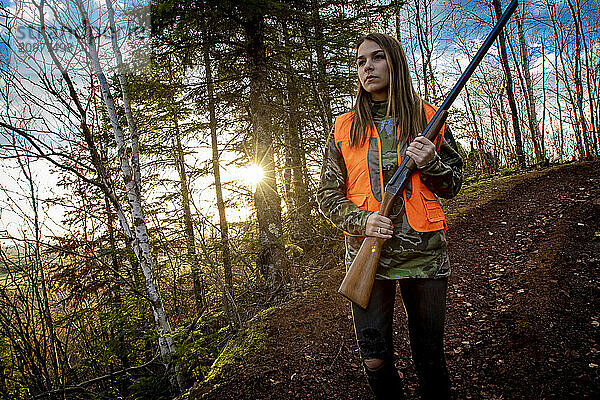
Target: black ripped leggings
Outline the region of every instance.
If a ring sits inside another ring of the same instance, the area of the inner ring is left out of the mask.
[[[447,279],[428,279],[413,278],[397,280],[408,319],[408,326],[413,359],[417,371],[422,398],[427,400],[432,399],[440,400],[449,399],[449,381],[443,347],[443,340]],[[392,332],[396,285],[396,280],[376,280],[374,285],[370,302],[366,310],[352,304],[352,308],[355,328],[362,359],[384,359],[384,365],[374,371],[365,368],[369,383],[375,394],[377,399],[403,399],[403,388],[394,365]]]

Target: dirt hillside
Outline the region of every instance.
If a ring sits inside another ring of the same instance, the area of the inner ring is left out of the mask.
[[[449,221],[448,235],[453,272],[449,284],[446,330],[446,350],[453,389],[456,399],[600,399],[600,162],[567,165],[511,177],[499,178],[466,187],[458,197],[445,205]],[[308,291],[305,296],[259,314],[247,330],[226,348],[206,382],[197,384],[184,398],[192,399],[370,399],[371,395],[362,374],[348,303],[335,292],[343,276],[342,266],[322,272],[319,277],[321,284]],[[417,399],[416,378],[410,357],[404,314],[399,297],[395,324],[397,364],[404,377],[408,399]]]

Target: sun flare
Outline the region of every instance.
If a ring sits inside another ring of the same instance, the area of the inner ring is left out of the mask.
[[[240,180],[250,187],[254,188],[260,183],[264,176],[264,171],[259,165],[253,164],[240,170]]]

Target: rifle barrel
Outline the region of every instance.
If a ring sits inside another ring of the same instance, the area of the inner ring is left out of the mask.
[[[512,15],[518,4],[518,0],[512,0],[509,5],[472,60],[465,71],[461,76],[434,116],[428,124],[422,135],[426,135],[436,122],[442,112],[448,110],[475,70]],[[404,159],[396,172],[389,181],[386,187],[386,192],[389,187],[391,192],[396,192],[404,186],[398,181],[401,175],[406,175],[403,171],[406,167],[408,157],[404,157]]]
[[[507,8],[494,28],[489,34],[484,43],[473,58],[465,71],[455,85],[452,90],[438,110],[448,110],[479,64],[508,21],[518,4],[518,0],[512,0],[512,1]]]

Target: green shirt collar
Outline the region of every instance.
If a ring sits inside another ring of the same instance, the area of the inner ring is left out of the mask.
[[[383,101],[377,101],[379,102],[373,101],[371,104],[371,110],[372,116],[374,121],[380,121],[384,119],[385,119],[388,103],[387,99]]]

